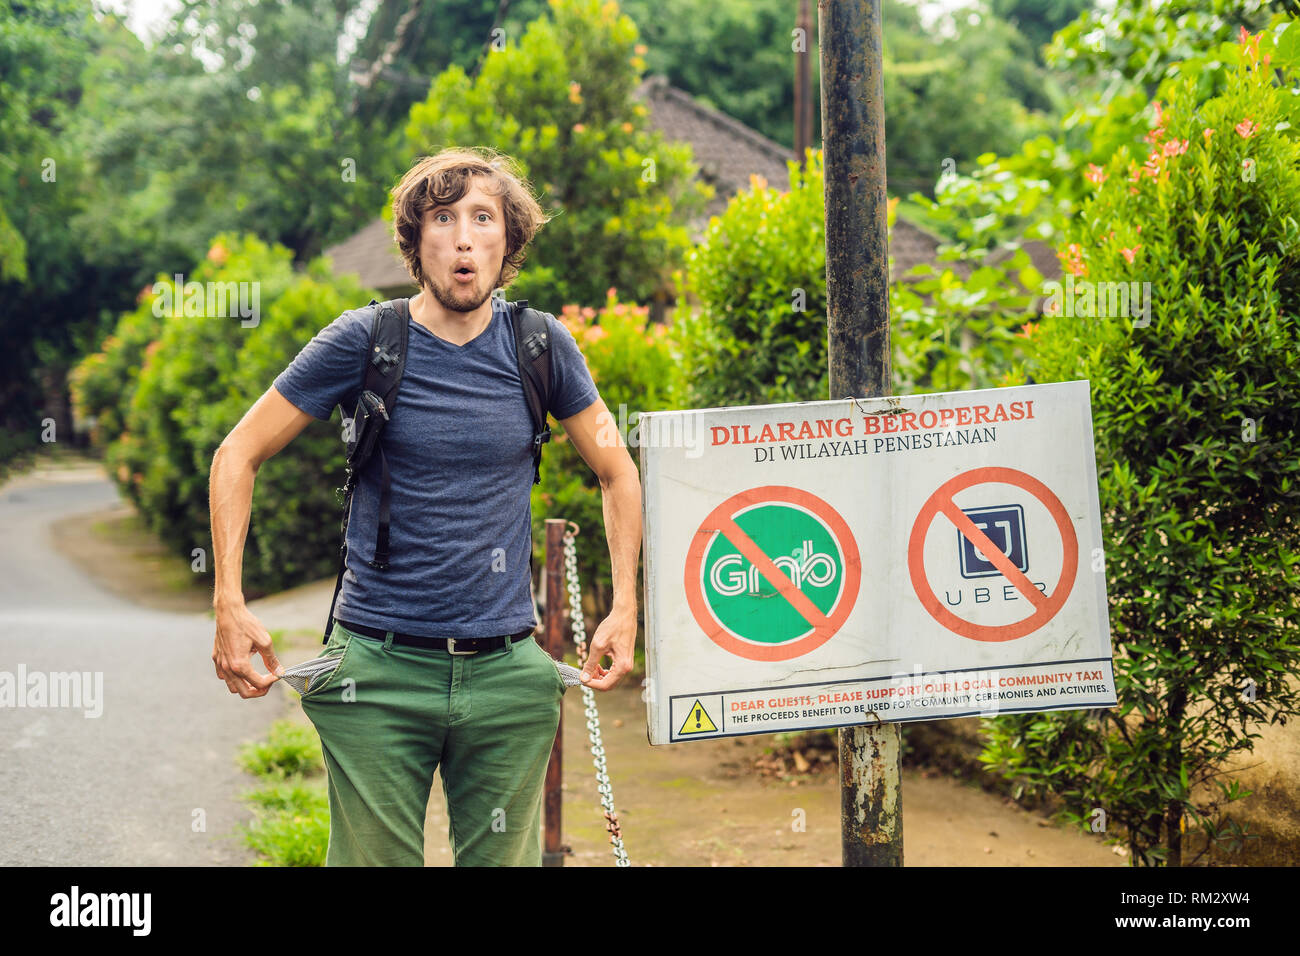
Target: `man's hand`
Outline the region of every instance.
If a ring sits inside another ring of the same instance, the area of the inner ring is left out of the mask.
[[[630,608],[616,609],[598,625],[590,644],[589,653],[581,674],[583,684],[597,690],[606,691],[617,685],[632,668],[637,631],[637,614],[634,606]],[[607,655],[612,658],[611,666],[608,670],[601,665],[601,661]]]
[[[218,606],[216,613],[216,635],[212,657],[218,678],[224,680],[232,694],[237,692],[242,698],[263,697],[284,672],[273,649],[271,637],[258,619],[240,602]],[[250,658],[254,651],[260,654],[264,663],[272,673],[264,675],[256,672]]]

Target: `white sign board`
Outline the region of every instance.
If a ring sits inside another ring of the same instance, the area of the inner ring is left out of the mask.
[[[644,413],[638,424],[644,516],[649,739],[654,743],[869,723],[1116,705],[1088,382],[1069,383],[915,396]]]

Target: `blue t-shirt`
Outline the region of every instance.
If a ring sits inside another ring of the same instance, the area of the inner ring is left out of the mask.
[[[531,547],[532,423],[518,369],[513,329],[503,301],[494,298],[491,323],[475,338],[457,347],[410,319],[407,361],[397,397],[380,442],[390,470],[390,565],[384,572],[367,565],[375,552],[381,472],[376,454],[364,471],[353,494],[347,534],[347,566],[334,616],[350,622],[421,636],[468,638],[514,633],[537,624],[531,589],[530,561]],[[323,421],[340,402],[350,417],[361,389],[361,357],[368,346],[373,307],[346,311],[311,339],[273,384],[295,406]],[[552,416],[560,420],[578,413],[596,401],[599,395],[575,339],[561,323],[547,316],[553,360]]]

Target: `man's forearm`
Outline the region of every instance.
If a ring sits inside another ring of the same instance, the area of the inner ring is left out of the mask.
[[[222,447],[215,453],[210,471],[210,507],[215,584],[213,605],[242,602],[242,556],[251,513],[251,504],[256,470],[247,459],[232,453]]]
[[[641,503],[641,488],[637,471],[631,467],[610,482],[601,484],[604,523],[610,554],[614,609],[636,610],[636,571],[642,536]]]

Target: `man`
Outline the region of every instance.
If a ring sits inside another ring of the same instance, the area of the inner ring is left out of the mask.
[[[454,148],[419,161],[394,190],[395,233],[408,270],[421,291],[411,299],[408,353],[398,397],[381,439],[391,481],[390,567],[372,568],[380,482],[378,466],[362,472],[348,525],[348,565],[326,654],[340,659],[332,673],[306,689],[301,703],[320,734],[329,777],[330,834],[326,865],[422,865],[426,802],[435,768],[441,767],[456,865],[540,865],[540,814],[544,773],[559,720],[564,684],[550,656],[529,637],[536,624],[531,589],[532,424],[519,374],[509,314],[491,291],[514,280],[530,239],[546,220],[532,193],[505,157]],[[264,696],[278,677],[258,673],[249,660],[254,649],[274,675],[283,674],[266,630],[243,602],[239,572],[256,470],[315,418],[327,421],[334,405],[355,406],[373,308],[345,312],[312,339],[227,437],[213,458],[211,504],[216,569],[214,661],[218,677],[243,698]],[[614,687],[631,668],[636,632],[635,574],[641,538],[639,477],[625,446],[596,440],[609,414],[571,334],[548,318],[555,376],[551,412],[600,481],[612,568],[613,610],[595,631],[581,680],[600,691]]]

